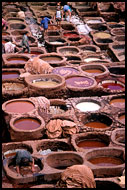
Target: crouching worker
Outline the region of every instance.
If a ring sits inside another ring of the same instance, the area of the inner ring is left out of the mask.
[[[35,171],[34,164],[34,160],[31,155],[27,150],[20,150],[18,151],[17,152],[15,158],[14,157],[16,164],[16,169],[18,174],[20,174],[20,166],[29,166],[30,164],[31,168],[31,171],[34,172]]]
[[[24,53],[27,48],[28,52],[29,53],[30,53],[29,42],[28,43],[28,38],[27,34],[24,34],[22,40],[21,45],[23,48],[23,50],[19,53]]]

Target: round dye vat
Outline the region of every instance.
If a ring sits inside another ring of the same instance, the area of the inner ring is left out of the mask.
[[[69,67],[58,67],[54,69],[53,69],[52,73],[62,75],[60,76],[65,76],[73,74],[78,74],[79,71],[77,69]]]
[[[7,61],[10,63],[24,63],[28,61],[28,59],[20,57],[21,58],[17,57],[10,57],[12,58],[8,58]]]
[[[20,76],[18,72],[14,71],[3,71],[2,74],[2,80],[5,79],[15,79],[20,77],[18,76]]]
[[[33,80],[32,84],[33,82],[34,84],[35,85],[39,87],[54,87],[59,84],[59,83],[50,79],[51,80],[42,81],[44,80]]]
[[[2,86],[2,91],[5,91],[3,90],[8,91],[18,91],[19,89],[19,91],[24,89],[25,87],[25,85],[18,83],[11,83],[5,82],[7,83],[3,83]]]
[[[99,157],[93,158],[89,160],[87,160],[93,164],[100,166],[116,166],[122,164],[123,164],[123,160],[122,160],[119,158],[113,157],[101,156]]]
[[[16,24],[14,23],[20,23],[24,21],[19,19],[18,20],[16,19],[9,19],[7,22],[10,24],[14,24],[12,23]]]
[[[13,101],[9,103],[7,103],[5,108],[7,112],[22,113],[30,112],[31,111],[35,108],[33,104],[29,101],[25,101],[25,100],[20,101],[16,100],[18,101]]]
[[[105,80],[107,81],[102,81],[101,84],[104,88],[109,88],[111,90],[121,90],[126,87],[125,86],[123,83],[117,81],[111,80]]]
[[[76,145],[79,147],[83,148],[84,149],[88,149],[102,147],[106,147],[107,145],[107,144],[101,141],[97,140],[83,140],[85,141],[81,141]]]
[[[36,119],[32,118],[23,118],[16,120],[14,123],[14,127],[15,127],[19,130],[34,130],[40,127],[41,123]]]
[[[93,122],[89,122],[84,125],[88,127],[95,128],[104,129],[110,127],[108,125],[101,122],[95,121],[91,121]]]
[[[57,63],[62,60],[62,58],[53,56],[49,57],[42,57],[41,59],[49,63]]]
[[[96,74],[94,75],[99,74],[104,72],[100,69],[85,69],[84,71],[89,73]]]
[[[94,111],[95,111],[99,110],[101,106],[99,104],[92,102],[80,102],[82,103],[78,103],[76,106],[76,108],[83,112]]]
[[[73,77],[66,79],[66,84],[69,85],[76,87],[89,87],[93,85],[94,84],[94,80],[90,78],[84,77],[78,76],[80,77],[77,76],[75,77]]]
[[[6,32],[2,32],[2,36],[9,36],[10,34]]]
[[[120,75],[125,75],[125,68],[123,67],[110,67],[109,70],[111,74]]]
[[[102,39],[109,38],[112,36],[110,34],[103,32],[96,32],[98,33],[94,33],[93,36],[99,38],[104,38]]]
[[[117,118],[119,119],[121,123],[125,124],[125,114],[121,115]]]
[[[110,105],[111,105],[115,107],[124,108],[125,106],[125,98],[115,98],[110,101]]]

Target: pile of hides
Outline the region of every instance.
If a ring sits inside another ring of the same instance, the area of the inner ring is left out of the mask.
[[[93,173],[91,169],[85,165],[74,165],[70,167],[68,167],[63,173],[62,171],[60,179],[57,183],[57,187],[60,188],[96,188],[96,184],[95,182]]]
[[[58,138],[62,136],[65,137],[69,136],[73,134],[76,134],[78,132],[78,128],[76,124],[76,123],[73,122],[68,120],[54,119],[55,120],[50,120],[48,124],[46,126],[46,133],[48,137],[49,138],[53,139],[54,138]]]
[[[33,57],[35,58],[29,60],[25,65],[25,69],[27,73],[28,72],[32,74],[48,74],[52,72],[53,68],[53,67],[50,66],[49,63],[46,62],[42,60],[37,57]]]

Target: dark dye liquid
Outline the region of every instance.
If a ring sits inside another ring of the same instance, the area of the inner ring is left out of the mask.
[[[19,73],[14,71],[13,72],[9,71],[7,72],[2,72],[2,79],[12,79],[19,78]]]
[[[111,90],[120,90],[124,88],[125,87],[121,85],[121,84],[109,82],[110,83],[106,82],[108,83],[104,83],[101,85],[105,88],[109,88]]]
[[[99,141],[95,140],[83,140],[85,141],[81,141],[76,145],[79,147],[86,149],[94,148],[101,147],[106,147],[107,145],[107,144],[98,140]]]
[[[17,101],[13,102],[6,104],[6,111],[10,112],[19,113],[23,113],[31,111],[35,108],[34,106],[31,102],[27,101]]]
[[[8,58],[7,61],[11,63],[24,63],[28,61],[28,60],[24,58],[20,58],[16,57],[17,58],[14,57],[12,58]]]
[[[89,160],[87,160],[93,164],[100,166],[114,166],[118,165],[123,164],[123,162],[120,158],[112,157],[105,156],[101,156],[99,157],[93,158]]]
[[[65,32],[64,37],[75,38],[79,37],[79,35],[77,34],[70,33],[66,33]]]
[[[103,128],[101,129],[105,128],[109,127],[109,126],[103,123],[99,122],[95,121],[97,122],[90,122],[85,124],[86,126],[94,128]]]
[[[36,119],[30,118],[21,118],[23,119],[19,119],[14,122],[14,125],[17,129],[22,130],[34,130],[40,127],[41,123]]]

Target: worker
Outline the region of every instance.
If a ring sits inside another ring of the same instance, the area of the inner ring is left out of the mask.
[[[67,3],[68,4],[63,6],[63,11],[65,14],[65,19],[68,21],[70,21],[71,17],[71,13],[72,11],[69,5],[71,4]]]
[[[21,53],[24,52],[25,52],[26,48],[27,49],[29,54],[30,52],[29,44],[28,40],[28,36],[27,35],[29,34],[25,33],[27,34],[24,34],[22,40],[21,45],[23,48],[23,50],[22,49]]]
[[[61,20],[63,20],[63,13],[60,8],[60,6],[58,6],[57,9],[56,14],[55,12],[54,21],[55,19],[57,23],[57,27],[58,25],[60,28]]]
[[[18,151],[17,151],[14,160],[15,158],[16,165],[16,169],[18,174],[20,174],[20,166],[26,166],[30,165],[31,167],[31,171],[34,172],[35,171],[34,166],[34,160],[31,155],[27,150],[20,150]]]
[[[41,27],[43,25],[44,33],[44,35],[47,35],[48,27],[48,23],[49,21],[51,25],[52,23],[51,19],[50,19],[47,17],[41,16],[41,20],[42,18],[40,25]],[[39,29],[43,30],[41,28]]]

